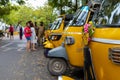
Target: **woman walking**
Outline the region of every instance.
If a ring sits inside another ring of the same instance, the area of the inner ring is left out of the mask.
[[[36,34],[34,26],[32,22],[31,21],[30,25],[32,33],[31,38],[31,46],[32,50],[36,50],[35,45],[36,42],[37,44],[36,35]]]
[[[14,39],[14,26],[13,28],[12,24],[10,24],[9,33],[10,31],[10,40]]]
[[[30,47],[31,41],[31,34],[32,32],[30,28],[30,22],[28,22],[27,21],[26,26],[24,30],[24,34],[26,38],[27,42],[26,47],[26,49],[29,53],[31,51]]]

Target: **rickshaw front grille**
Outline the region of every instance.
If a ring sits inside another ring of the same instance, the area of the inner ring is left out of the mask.
[[[116,64],[120,64],[120,48],[110,48],[109,51],[109,58],[112,62]]]

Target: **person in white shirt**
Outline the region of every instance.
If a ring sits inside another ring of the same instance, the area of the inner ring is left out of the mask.
[[[34,26],[32,22],[31,21],[31,25],[30,23],[32,33],[31,37],[31,41],[32,47],[31,45],[32,50],[36,50],[35,45],[36,42],[37,44],[36,34]]]

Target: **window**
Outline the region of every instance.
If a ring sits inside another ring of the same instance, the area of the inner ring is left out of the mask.
[[[87,6],[85,6],[81,8],[76,14],[72,22],[72,25],[75,26],[80,26],[85,24],[87,17],[89,9],[89,7]]]
[[[106,25],[116,24],[114,25],[119,24],[120,26],[120,1],[118,0],[112,1],[114,0],[103,0],[103,2],[100,13],[98,14],[95,20],[97,20],[95,22],[97,23],[95,24]]]
[[[62,18],[57,18],[54,22],[51,29],[54,30],[59,29],[60,26],[62,22]]]

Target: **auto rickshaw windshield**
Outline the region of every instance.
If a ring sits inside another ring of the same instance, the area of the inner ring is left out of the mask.
[[[54,22],[51,29],[52,30],[60,29],[59,28],[62,22],[62,18],[57,18]]]
[[[54,24],[53,22],[50,28],[50,30],[52,30],[54,26]]]
[[[70,25],[77,26],[81,26],[85,24],[87,17],[87,16],[89,12],[89,7],[87,6],[82,6],[84,7],[80,8],[74,16],[73,20],[68,24]]]
[[[103,0],[103,4],[102,5],[101,10],[97,16],[95,20],[96,25],[120,25],[120,0],[114,0],[116,1],[110,0]]]

